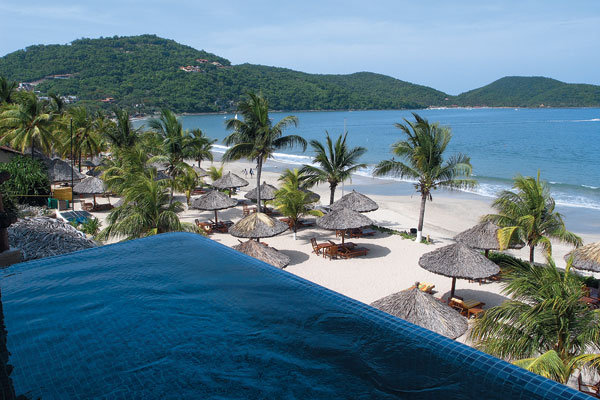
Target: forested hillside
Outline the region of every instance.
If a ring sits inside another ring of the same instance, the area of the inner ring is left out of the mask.
[[[34,88],[42,93],[54,92],[63,95],[75,95],[81,100],[100,100],[108,98],[122,106],[133,107],[146,112],[166,107],[179,112],[206,112],[232,109],[243,94],[249,90],[262,91],[269,100],[273,109],[299,110],[304,109],[372,109],[415,108],[444,104],[445,94],[430,88],[401,81],[387,76],[370,73],[360,73],[349,75],[314,75],[281,68],[247,64],[232,66],[229,61],[218,56],[151,35],[77,40],[68,45],[32,46],[0,58],[0,74],[11,80],[37,83]]]

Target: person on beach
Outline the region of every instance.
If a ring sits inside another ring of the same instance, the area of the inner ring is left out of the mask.
[[[244,168],[243,172],[246,177],[248,174],[247,168]]]
[[[253,175],[254,173],[252,168],[251,167],[249,172],[251,177],[253,177]]]

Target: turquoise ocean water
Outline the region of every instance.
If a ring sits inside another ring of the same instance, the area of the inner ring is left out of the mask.
[[[470,156],[479,185],[472,193],[492,198],[498,191],[510,188],[512,177],[518,174],[535,175],[540,169],[542,178],[550,182],[551,190],[562,212],[580,220],[577,225],[588,223],[589,218],[598,218],[598,223],[583,230],[598,230],[590,228],[600,227],[600,109],[437,109],[416,111],[423,117],[451,128],[453,135],[447,154],[461,152]],[[383,159],[391,158],[390,145],[403,138],[402,132],[393,125],[405,118],[412,119],[411,111],[406,110],[392,111],[356,111],[272,113],[274,121],[291,114],[299,117],[299,126],[285,132],[299,134],[308,140],[323,139],[326,131],[336,137],[346,128],[350,144],[363,146],[369,149],[362,161],[370,165],[358,175],[369,177],[374,164]],[[223,122],[234,114],[221,115],[194,115],[182,117],[185,129],[200,128],[209,136],[220,140],[216,151],[225,151],[222,140],[228,133]],[[367,180],[358,178],[354,183],[381,194],[406,194],[412,188],[405,183],[382,185],[367,185]],[[275,160],[292,164],[307,163],[311,161],[311,149],[302,154],[299,148],[278,153]]]

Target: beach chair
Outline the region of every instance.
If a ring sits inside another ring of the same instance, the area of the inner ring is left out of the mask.
[[[210,224],[205,222],[200,222],[197,218],[195,221],[197,227],[202,230],[202,231],[208,235],[212,234],[213,232],[212,228]]]
[[[335,245],[331,245],[323,249],[324,253],[324,257],[329,257],[330,261],[335,258],[337,259],[340,255],[339,251],[339,247]]]
[[[463,315],[469,317],[469,309],[479,309],[483,310],[485,303],[475,300],[462,300],[454,297],[449,300],[448,305],[458,311]]]
[[[93,203],[88,203],[84,202],[83,204],[82,202],[81,208],[83,211],[87,211],[89,212],[94,211],[94,207]]]
[[[323,250],[332,245],[328,243],[317,243],[316,238],[312,238],[310,239],[313,250],[314,253],[318,255],[324,252],[323,251]]]
[[[596,398],[600,398],[600,381],[596,384],[592,385],[583,383],[582,377],[581,373],[580,373],[577,380],[578,384],[578,390],[581,392],[589,395]]]
[[[340,247],[338,250],[338,255],[343,258],[347,259],[352,258],[359,256],[366,256],[368,253],[369,249],[360,247],[349,248],[345,247]]]
[[[426,293],[432,294],[433,290],[435,287],[435,285],[433,284],[423,282],[418,284],[420,285],[418,286],[419,290],[420,290]],[[414,289],[414,286],[413,287]]]

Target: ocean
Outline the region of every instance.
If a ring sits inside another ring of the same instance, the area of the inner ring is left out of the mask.
[[[492,198],[500,191],[511,187],[515,175],[535,176],[540,170],[542,179],[548,181],[553,195],[562,212],[586,220],[589,216],[600,217],[600,156],[600,109],[585,108],[573,109],[487,109],[432,109],[415,111],[424,118],[451,128],[453,137],[447,151],[448,155],[460,152],[470,156],[474,174],[479,183],[473,194]],[[296,115],[299,119],[299,127],[287,129],[286,134],[299,134],[308,141],[313,139],[324,140],[326,130],[335,138],[346,129],[348,133],[348,141],[351,146],[364,146],[369,150],[361,160],[370,165],[358,174],[364,177],[370,177],[374,165],[381,160],[391,158],[390,145],[403,138],[403,133],[393,125],[405,119],[414,120],[410,110],[387,110],[383,111],[282,112],[272,112],[272,118],[276,121],[287,115]],[[182,120],[185,129],[200,128],[210,137],[218,139],[217,152],[222,152],[226,149],[221,140],[228,134],[224,122],[235,114],[183,115]],[[310,163],[312,154],[310,148],[303,154],[300,149],[285,150],[277,154],[274,160],[291,164]],[[380,194],[405,194],[412,186],[398,182],[397,189],[392,185],[377,185]],[[571,209],[580,208],[580,212]]]

